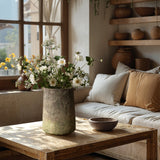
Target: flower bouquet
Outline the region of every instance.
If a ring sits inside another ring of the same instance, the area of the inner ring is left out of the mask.
[[[74,61],[73,63],[67,62],[63,56],[59,56],[55,55],[55,57],[52,53],[53,51],[58,49],[59,48],[52,39],[44,42],[43,45],[45,47],[46,51],[45,57],[44,55],[42,59],[33,55],[31,59],[29,61],[26,57],[22,58],[21,56],[18,60],[20,63],[18,64],[18,68],[23,71],[27,77],[25,81],[25,87],[28,88],[42,88],[42,87],[46,88],[65,89],[77,87],[81,86],[85,86],[89,84],[88,74],[84,72],[83,68],[87,65],[92,65],[94,60],[94,59],[88,56],[84,57],[79,53],[81,52],[76,52],[75,55]],[[78,63],[81,62],[85,62],[81,67]]]

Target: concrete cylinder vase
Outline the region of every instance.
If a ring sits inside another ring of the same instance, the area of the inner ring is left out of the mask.
[[[45,132],[50,134],[59,135],[65,135],[71,133],[75,130],[75,117],[74,98],[74,89],[54,89],[44,88],[43,91],[43,122],[42,127]]]

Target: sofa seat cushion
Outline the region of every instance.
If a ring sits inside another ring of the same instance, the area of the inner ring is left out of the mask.
[[[150,111],[143,109],[135,107],[129,106],[117,105],[119,106],[110,105],[101,103],[93,102],[82,102],[84,103],[80,103],[76,104],[75,109],[76,111],[76,115],[80,117],[88,118],[93,117],[108,117],[117,119],[119,122],[124,123],[132,123],[132,119],[138,116],[140,116],[144,114],[150,113]]]
[[[143,126],[145,127],[154,128],[158,130],[158,140],[160,144],[160,112],[150,112],[150,113],[140,116],[134,118],[132,122],[133,125]]]

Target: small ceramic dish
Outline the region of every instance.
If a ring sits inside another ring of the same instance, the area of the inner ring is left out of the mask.
[[[94,130],[103,131],[109,131],[115,128],[118,122],[118,120],[111,118],[91,118],[88,120],[92,128],[96,129]]]

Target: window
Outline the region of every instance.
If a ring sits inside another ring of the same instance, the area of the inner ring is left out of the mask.
[[[68,7],[67,0],[6,0],[8,1],[2,0],[4,1],[0,1],[0,64],[5,61],[6,57],[12,57],[12,52],[17,56],[15,57],[22,56],[26,56],[29,60],[33,54],[42,57],[43,53],[43,48],[41,44],[47,38],[55,38],[57,43],[61,46],[61,50],[56,54],[62,54],[67,60],[68,58]],[[8,64],[7,68],[5,71],[4,66],[0,66],[0,89],[13,89],[15,85],[14,83],[18,76],[18,71]]]

